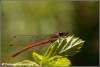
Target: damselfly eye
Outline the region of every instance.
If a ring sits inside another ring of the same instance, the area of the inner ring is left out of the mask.
[[[67,32],[61,32],[60,31],[59,36],[65,36],[69,33]]]
[[[65,34],[70,34],[67,32],[65,32]]]

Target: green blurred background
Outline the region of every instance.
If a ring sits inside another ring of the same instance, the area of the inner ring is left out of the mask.
[[[58,2],[54,1],[16,1],[2,1],[1,4],[2,9],[1,12],[2,30],[1,31],[1,38],[2,56],[1,54],[2,59],[2,63],[7,63],[20,62],[24,60],[32,60],[33,62],[32,53],[34,51],[35,51],[41,54],[42,54],[46,51],[45,50],[39,51],[35,50],[39,47],[34,48],[30,51],[26,51],[19,55],[14,58],[11,57],[11,52],[10,54],[7,50],[7,48],[11,42],[11,38],[16,35],[32,35],[45,34],[49,34],[61,31],[68,31],[70,36],[71,35],[73,34],[77,37],[79,37],[87,42],[84,43],[84,47],[83,47],[81,52],[80,52],[74,56],[69,58],[71,61],[73,66],[98,66],[99,64],[99,2],[97,1],[59,1]],[[45,49],[48,47],[44,48],[42,46],[39,48],[44,49]]]

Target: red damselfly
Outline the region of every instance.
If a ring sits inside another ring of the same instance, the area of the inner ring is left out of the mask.
[[[19,48],[15,46],[18,46],[22,48],[16,52],[12,54],[12,57],[14,57],[26,50],[36,46],[48,43],[52,42],[56,40],[60,37],[66,36],[68,33],[69,32],[58,32],[58,33],[43,35],[39,35],[35,36],[31,35],[22,35],[14,36],[12,40],[12,43],[10,44],[10,48],[12,48],[16,50],[16,48]],[[7,51],[12,51],[10,50],[15,51],[11,49]]]

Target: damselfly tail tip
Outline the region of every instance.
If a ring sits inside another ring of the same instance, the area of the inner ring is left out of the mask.
[[[16,57],[12,55],[11,57]]]
[[[17,55],[14,54],[10,57],[15,57]]]

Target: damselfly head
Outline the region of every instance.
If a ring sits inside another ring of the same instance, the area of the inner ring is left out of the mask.
[[[68,34],[67,30],[66,32],[61,32],[60,31],[59,36],[64,36],[68,35]]]

